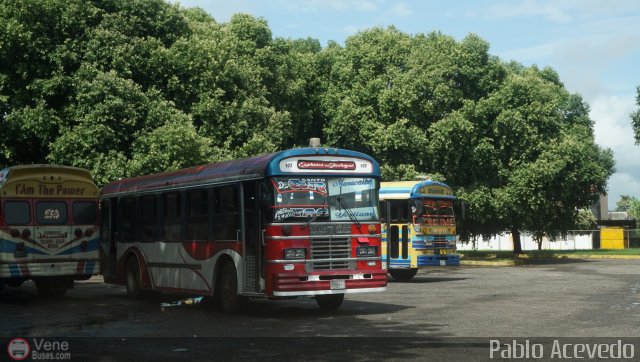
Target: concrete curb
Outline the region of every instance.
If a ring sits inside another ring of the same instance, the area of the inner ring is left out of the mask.
[[[487,260],[461,260],[460,264],[464,266],[464,265],[471,266],[509,266],[522,265],[523,263],[519,260],[497,260],[493,261]]]
[[[617,259],[636,260],[640,260],[640,255],[589,255],[587,254],[583,255],[578,254],[574,255],[560,255],[548,257],[522,257],[511,259],[489,260],[491,259],[483,260],[465,260],[461,257],[460,265],[476,266],[515,266],[533,264],[536,262],[547,262],[551,263],[569,259]]]

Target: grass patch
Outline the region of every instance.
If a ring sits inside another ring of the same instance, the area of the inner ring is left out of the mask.
[[[457,253],[461,254],[464,260],[503,260],[526,259],[536,258],[547,259],[576,258],[595,258],[618,257],[622,257],[626,256],[631,257],[636,256],[640,257],[640,248],[634,248],[632,249],[620,249],[612,250],[604,249],[582,250],[544,250],[540,251],[534,250],[528,250],[520,254],[515,254],[511,251],[500,251],[480,250],[474,251],[462,250],[458,250]]]

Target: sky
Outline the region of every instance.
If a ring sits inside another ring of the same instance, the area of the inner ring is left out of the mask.
[[[182,7],[199,7],[205,10],[218,22],[227,22],[233,14],[241,12],[266,19],[274,37],[295,38],[316,38],[325,46],[330,39],[343,45],[346,38],[368,28],[394,26],[404,32],[412,35],[437,31],[460,40],[472,32],[490,43],[490,53],[506,61],[514,60],[525,65],[549,66],[558,72],[568,91],[580,94],[590,106],[596,141],[599,145],[612,150],[616,161],[616,172],[609,180],[609,209],[613,210],[621,194],[640,198],[640,146],[634,144],[630,115],[636,108],[636,89],[640,84],[640,0],[402,0],[176,0]]]

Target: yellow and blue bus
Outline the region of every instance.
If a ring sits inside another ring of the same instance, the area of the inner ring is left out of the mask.
[[[379,196],[382,224],[383,259],[387,262],[389,274],[396,280],[405,281],[414,277],[420,268],[436,266],[457,266],[460,262],[460,257],[456,252],[456,222],[453,209],[453,203],[456,198],[453,194],[451,187],[444,183],[430,180],[416,181],[382,182]]]
[[[72,167],[39,164],[8,167],[0,170],[0,290],[6,286],[18,287],[27,280],[33,280],[40,295],[48,296],[65,294],[68,289],[72,288],[75,280],[84,280],[100,272],[100,246],[98,222],[98,190],[88,170]]]

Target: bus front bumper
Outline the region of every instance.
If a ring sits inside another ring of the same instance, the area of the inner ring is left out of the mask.
[[[460,255],[456,254],[446,254],[442,255],[432,254],[426,255],[419,255],[417,258],[417,262],[419,267],[426,266],[460,266]]]
[[[280,297],[301,296],[308,296],[330,294],[343,294],[369,292],[376,292],[386,290],[387,280],[387,270],[377,270],[375,271],[342,272],[336,271],[325,274],[304,274],[300,275],[292,274],[274,274],[272,278],[273,284],[273,290],[272,295]]]

